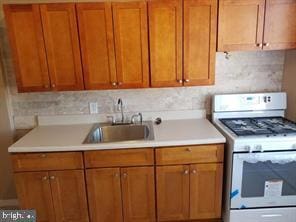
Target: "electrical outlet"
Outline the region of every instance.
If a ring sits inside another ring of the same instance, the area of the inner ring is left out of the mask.
[[[97,114],[98,112],[98,106],[97,102],[90,102],[89,105],[90,114]]]

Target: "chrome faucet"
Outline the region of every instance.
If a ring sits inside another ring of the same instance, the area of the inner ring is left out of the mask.
[[[126,118],[124,118],[123,107],[123,102],[121,98],[119,98],[117,103],[118,109],[121,113],[121,123],[124,123],[124,119]]]

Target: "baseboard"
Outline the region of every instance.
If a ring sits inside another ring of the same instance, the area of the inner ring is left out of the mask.
[[[0,200],[0,209],[1,207],[14,206],[18,206],[19,202],[18,203],[18,199],[8,199],[6,200]]]

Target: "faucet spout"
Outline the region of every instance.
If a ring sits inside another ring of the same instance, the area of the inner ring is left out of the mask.
[[[124,119],[123,106],[123,102],[121,98],[119,98],[117,103],[118,107],[118,109],[121,113],[121,123],[124,123]]]

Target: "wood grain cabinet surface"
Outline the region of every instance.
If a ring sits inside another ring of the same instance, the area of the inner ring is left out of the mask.
[[[29,153],[12,154],[13,166],[17,191],[21,209],[36,209],[38,217],[37,222],[63,222],[67,221],[80,222],[145,222],[166,221],[219,220],[221,216],[221,208],[223,165],[223,144],[213,144],[211,145],[203,145],[174,147],[108,150],[76,152]],[[83,162],[82,156],[86,157]]]
[[[296,48],[296,0],[219,0],[219,15],[218,51],[232,51],[239,50],[243,51],[250,50],[265,50],[288,49]]]
[[[88,208],[87,204],[85,182],[83,170],[67,170],[65,171],[37,172],[27,172],[15,173],[15,181],[21,209],[35,209],[36,211],[38,222],[54,222],[52,221],[61,222],[67,221],[80,222],[88,222]]]
[[[84,88],[83,78],[81,64],[80,47],[77,26],[76,12],[74,3],[59,3],[55,4],[41,4],[40,7],[42,22],[48,62],[51,81],[51,86],[53,90],[83,90]]]
[[[18,89],[19,92],[48,91],[50,90],[50,82],[44,40],[39,5],[4,5],[4,9],[9,40],[10,40],[11,51],[13,56],[14,67]]]

